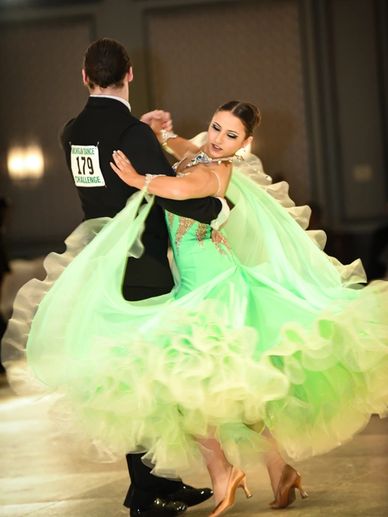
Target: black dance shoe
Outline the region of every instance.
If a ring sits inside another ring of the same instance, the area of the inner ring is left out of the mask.
[[[191,486],[187,485],[183,485],[180,489],[164,497],[166,501],[180,501],[184,503],[189,507],[199,504],[207,500],[213,495],[213,491],[209,488],[195,488]]]
[[[129,513],[130,517],[173,517],[181,514],[186,511],[187,507],[185,503],[179,501],[173,500],[167,500],[159,498],[156,498],[151,505],[146,509],[141,510],[139,509],[130,509]]]

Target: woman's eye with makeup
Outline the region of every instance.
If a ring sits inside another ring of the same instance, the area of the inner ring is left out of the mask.
[[[234,134],[230,133],[228,135],[229,138],[236,139],[237,137],[237,135],[233,133]]]
[[[217,131],[220,131],[220,127],[215,124],[211,124],[213,125],[211,127]]]

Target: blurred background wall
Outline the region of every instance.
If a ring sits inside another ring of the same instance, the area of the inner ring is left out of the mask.
[[[105,36],[119,39],[128,49],[134,65],[135,79],[131,91],[131,103],[135,116],[157,106],[173,113],[176,131],[188,136],[205,129],[211,113],[221,103],[236,98],[254,102],[262,109],[263,121],[256,135],[254,150],[262,160],[265,170],[276,179],[285,178],[290,184],[291,195],[299,204],[308,203],[315,207],[313,225],[325,227],[329,234],[329,251],[345,261],[361,256],[373,277],[376,267],[375,258],[384,246],[388,198],[387,164],[388,160],[388,5],[384,0],[0,0],[0,191],[9,204],[5,233],[8,252],[12,258],[33,258],[59,248],[65,236],[77,225],[81,218],[78,200],[58,143],[58,133],[65,122],[81,110],[87,98],[80,74],[84,50],[90,41]],[[38,145],[43,152],[44,174],[40,179],[11,179],[6,161],[11,149]]]

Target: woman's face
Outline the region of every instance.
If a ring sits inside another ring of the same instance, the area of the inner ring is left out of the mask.
[[[205,146],[205,150],[208,155],[213,158],[219,158],[228,156],[232,156],[242,147],[248,144],[252,139],[252,137],[246,137],[245,128],[240,119],[228,111],[220,111],[215,113],[210,123],[207,134],[208,135],[207,142]]]

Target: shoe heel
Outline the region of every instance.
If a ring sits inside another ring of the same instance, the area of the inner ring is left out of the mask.
[[[298,490],[300,495],[302,499],[304,499],[308,498],[308,493],[302,489],[301,480],[300,476],[299,476],[295,484],[296,489]]]
[[[247,499],[252,497],[252,494],[249,489],[247,485],[246,478],[245,476],[241,481],[239,485],[239,487],[241,487],[243,489]]]
[[[304,499],[308,498],[308,493],[301,488],[298,488],[298,490],[302,499]]]

